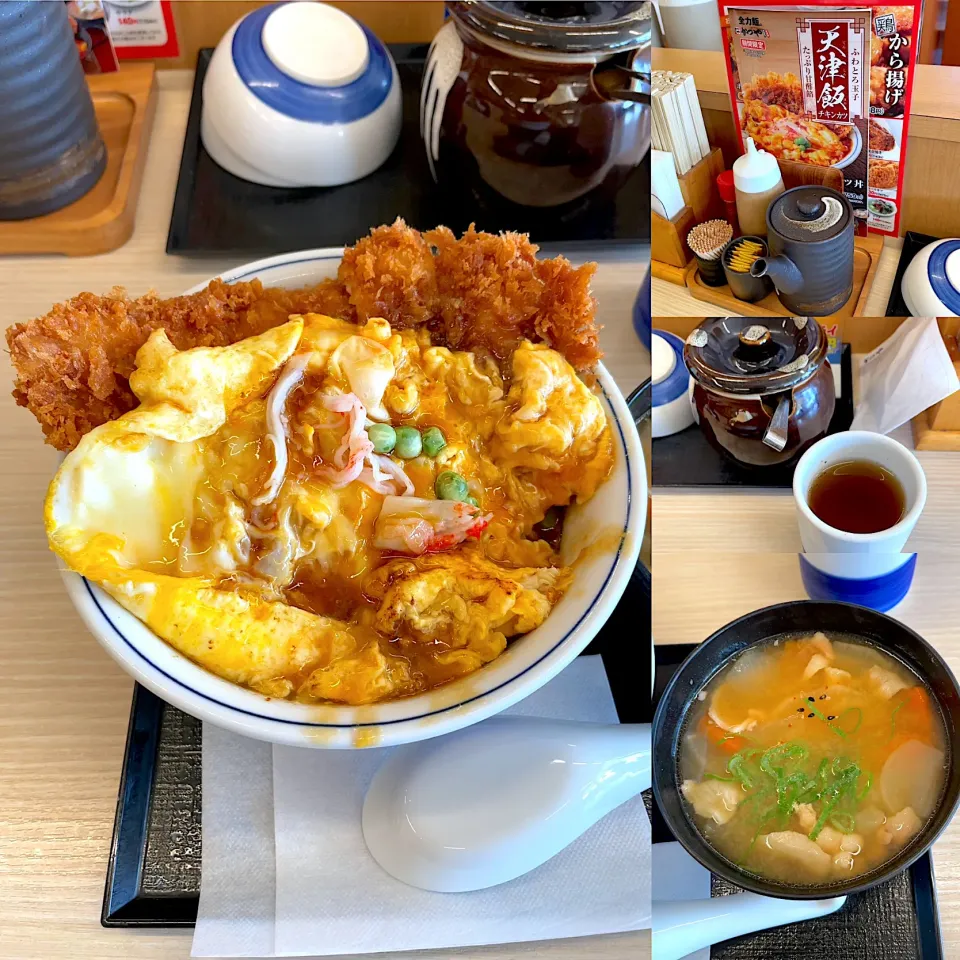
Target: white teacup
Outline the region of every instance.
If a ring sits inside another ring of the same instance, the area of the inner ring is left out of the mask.
[[[801,458],[794,472],[793,489],[802,544],[805,554],[848,554],[869,555],[873,560],[861,557],[855,565],[863,573],[881,574],[898,565],[895,561],[882,562],[881,556],[900,555],[924,507],[927,489],[925,476],[918,460],[906,447],[889,437],[866,431],[848,431],[829,436],[815,443]],[[890,528],[873,533],[852,533],[829,526],[812,512],[808,502],[810,488],[815,478],[833,464],[853,460],[866,460],[877,464],[894,474],[903,486],[906,502],[903,518]]]
[[[795,469],[793,487],[803,551],[799,558],[801,575],[807,593],[812,599],[843,601],[886,611],[899,603],[909,591],[916,567],[916,555],[902,551],[922,511],[926,497],[926,481],[919,460],[903,445],[883,435],[864,431],[850,431],[829,436],[815,444],[803,456]],[[810,488],[816,477],[834,464],[853,460],[871,461],[890,471],[902,484],[906,500],[904,516],[896,525],[874,533],[850,533],[828,525],[813,513],[808,502]]]

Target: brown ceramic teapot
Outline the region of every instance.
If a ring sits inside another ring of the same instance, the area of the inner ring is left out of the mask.
[[[502,226],[516,221],[515,208],[539,208],[552,218],[572,219],[613,197],[644,156],[649,145],[649,71],[651,11],[650,2],[502,2],[477,0],[447,3],[450,18],[430,45],[421,92],[421,129],[430,169],[441,191],[470,198],[471,206]]]
[[[714,318],[706,320],[687,337],[683,358],[695,382],[694,399],[701,429],[710,443],[724,455],[742,466],[755,467],[783,465],[797,459],[807,447],[826,434],[835,408],[834,379],[826,358],[828,343],[824,329],[812,318]]]

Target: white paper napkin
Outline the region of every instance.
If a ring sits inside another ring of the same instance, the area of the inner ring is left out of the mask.
[[[273,747],[272,774],[264,769],[262,746],[204,726],[203,879],[192,956],[315,956],[527,941],[642,929],[650,923],[649,821],[640,798],[618,808],[555,858],[525,876],[501,886],[465,894],[437,894],[410,888],[384,873],[367,853],[359,823],[363,796],[373,774],[389,750],[332,751]],[[600,657],[581,657],[550,683],[507,712],[514,714],[614,723],[616,714]],[[267,809],[273,810],[273,831],[264,823]]]
[[[272,744],[237,736],[204,722],[202,746],[202,863],[201,890],[192,956],[264,957],[274,955],[275,869]]]
[[[941,335],[935,318],[909,318],[882,344],[863,358],[860,369],[859,397],[851,429],[887,434],[923,411],[949,396],[960,388],[960,382]]]

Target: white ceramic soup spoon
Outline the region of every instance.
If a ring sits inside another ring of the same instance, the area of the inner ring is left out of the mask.
[[[376,773],[366,795],[362,816],[363,833],[370,853],[389,874],[412,886],[439,892],[459,892],[487,888],[519,877],[550,859],[616,807],[650,787],[650,725],[612,725],[516,717],[496,717],[462,731],[397,749]]]
[[[804,921],[836,912],[845,904],[846,897],[828,898],[820,900],[791,900],[772,898],[748,892],[698,900],[654,902],[653,907],[653,960],[679,960],[696,951],[731,938],[786,924]]]

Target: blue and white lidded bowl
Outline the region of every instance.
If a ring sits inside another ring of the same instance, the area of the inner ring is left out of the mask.
[[[386,46],[367,28],[335,7],[315,2],[275,3],[256,9],[233,25],[217,46],[204,79],[200,137],[208,153],[222,167],[245,180],[276,187],[328,187],[355,181],[373,172],[389,157],[399,138],[402,119],[401,89],[396,67]]]
[[[917,253],[908,265],[901,282],[901,294],[912,316],[937,317],[960,316],[960,239],[948,238],[927,245]]]
[[[668,436],[684,430],[695,422],[695,410],[692,400],[692,379],[684,362],[683,356],[684,342],[677,336],[667,331],[654,329],[651,336],[652,421],[652,436],[656,438]]]

